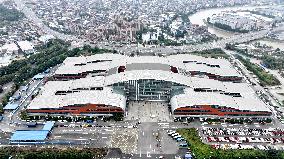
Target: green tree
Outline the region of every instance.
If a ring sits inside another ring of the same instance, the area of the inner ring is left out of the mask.
[[[24,120],[28,120],[28,115],[26,110],[23,110],[22,112],[21,110],[20,117],[23,121]]]

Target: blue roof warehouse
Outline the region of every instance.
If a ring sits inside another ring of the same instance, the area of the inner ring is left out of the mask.
[[[43,142],[48,136],[53,127],[55,122],[46,122],[42,130],[18,130],[15,132],[13,134],[10,140],[11,143],[28,142]]]

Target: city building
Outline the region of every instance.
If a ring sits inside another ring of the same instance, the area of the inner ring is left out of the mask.
[[[34,47],[32,43],[28,41],[20,41],[17,43],[19,47],[24,54],[33,54],[34,52]]]
[[[126,114],[127,110],[127,105],[129,101],[165,101],[169,103],[173,117],[182,117],[219,116],[223,117],[240,116],[245,117],[249,116],[266,117],[271,115],[270,109],[258,97],[253,90],[248,84],[243,82],[242,77],[239,73],[229,61],[225,59],[217,59],[185,54],[172,55],[164,57],[152,56],[137,56],[131,57],[118,54],[99,54],[91,56],[70,57],[65,60],[55,73],[54,77],[55,81],[48,81],[35,98],[27,108],[29,115],[72,115],[99,116],[112,115],[118,113]]]
[[[272,19],[261,17],[258,16],[250,13],[240,12],[222,12],[222,13],[215,15],[211,17],[210,18],[209,22],[222,29],[228,30],[231,31],[250,31],[265,28],[265,26],[270,25],[272,20]]]
[[[51,40],[56,38],[52,35],[47,35],[49,34],[45,35],[44,35],[40,37],[39,36],[39,41],[43,43],[44,44],[46,44]]]
[[[149,33],[142,34],[142,41],[146,43],[146,42],[153,41],[158,41],[158,39],[159,33],[155,32],[147,32]]]
[[[17,45],[13,42],[12,43],[3,45],[4,46],[0,47],[1,52],[4,54],[12,55],[13,54],[18,54],[19,49]]]

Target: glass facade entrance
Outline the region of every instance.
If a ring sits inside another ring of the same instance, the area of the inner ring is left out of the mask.
[[[183,89],[182,85],[166,81],[158,80],[146,79],[142,79],[140,80],[132,80],[115,84],[113,86],[115,90],[124,90],[125,94],[128,98],[129,100],[133,100],[154,101],[168,101],[172,95],[172,93],[180,92],[178,91]]]

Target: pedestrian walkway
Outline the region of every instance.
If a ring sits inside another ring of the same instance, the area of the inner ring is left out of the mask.
[[[170,119],[170,115],[167,104],[166,102],[156,102],[138,101],[132,101],[134,102],[130,102],[128,108],[128,115],[127,115],[125,120],[138,120],[142,122],[172,122],[172,119]]]

